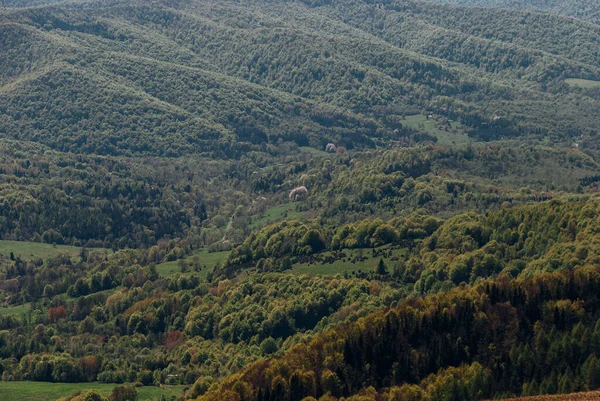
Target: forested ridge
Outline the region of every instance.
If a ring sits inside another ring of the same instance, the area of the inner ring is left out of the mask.
[[[38,8],[6,9],[2,12],[2,49],[10,55],[3,62],[1,131],[9,137],[45,143],[58,150],[118,155],[174,155],[199,152],[221,157],[239,157],[240,153],[282,140],[319,148],[332,141],[349,148],[395,143],[412,134],[402,123],[402,116],[433,112],[462,122],[473,138],[490,139],[523,136],[568,141],[595,133],[597,91],[566,85],[565,78],[600,79],[598,67],[598,26],[567,18],[545,14],[438,6],[417,2],[257,2],[249,3],[229,1],[209,5],[200,1],[192,3],[68,3]],[[525,37],[519,28],[528,25]]]
[[[468,6],[514,8],[519,9],[530,9],[555,13],[575,17],[598,24],[600,21],[600,14],[593,0],[529,0],[525,1],[509,0],[434,0],[442,3]]]

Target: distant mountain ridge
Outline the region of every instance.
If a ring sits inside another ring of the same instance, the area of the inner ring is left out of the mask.
[[[309,1],[164,1],[150,2],[70,2],[33,8],[7,9],[0,13],[0,52],[9,56],[0,60],[0,136],[40,142],[63,151],[134,155],[175,155],[200,152],[229,158],[282,140],[319,148],[332,141],[350,148],[384,146],[413,133],[402,124],[403,115],[436,113],[464,123],[473,137],[486,140],[524,136],[568,142],[594,132],[600,122],[599,91],[568,86],[566,77],[600,81],[600,27],[561,16],[505,10],[433,5],[425,2]]]

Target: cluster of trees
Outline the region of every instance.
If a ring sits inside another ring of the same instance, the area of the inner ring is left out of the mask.
[[[3,306],[13,306],[31,302],[49,308],[49,320],[55,321],[52,314],[67,296],[77,299],[84,296],[105,293],[118,287],[132,288],[143,286],[145,282],[158,279],[156,264],[151,260],[152,251],[160,246],[156,246],[148,250],[123,250],[111,255],[104,251],[81,249],[78,255],[64,252],[48,259],[34,258],[26,260],[16,257],[14,261],[0,256],[0,297]],[[197,285],[199,279],[191,277],[189,283]],[[79,304],[79,313],[85,313],[84,304]],[[64,317],[64,306],[57,317]],[[81,302],[87,302],[82,297]],[[28,322],[32,318],[26,318]],[[182,287],[187,288],[190,284]],[[166,247],[166,244],[159,244]]]
[[[322,230],[316,222],[304,222],[296,220],[286,220],[279,223],[273,224],[253,233],[239,246],[234,249],[230,255],[227,265],[243,265],[266,258],[278,259],[302,255],[308,255],[319,252],[327,248],[325,235]]]
[[[237,371],[251,362],[284,350],[320,331],[346,321],[350,321],[398,301],[409,293],[407,288],[386,283],[375,285],[368,280],[314,277],[274,274],[254,274],[247,277],[228,280],[220,278],[208,283],[197,273],[179,274],[165,278],[159,277],[151,266],[142,267],[133,263],[144,261],[140,251],[121,251],[102,262],[77,282],[94,282],[99,273],[118,275],[110,276],[112,284],[122,283],[115,289],[87,294],[77,294],[71,299],[59,295],[33,301],[30,310],[19,316],[1,316],[0,326],[0,374],[3,380],[31,380],[68,382],[101,381],[110,383],[139,382],[148,385],[159,383],[181,383],[192,384],[200,377],[211,381]],[[34,281],[40,281],[40,276],[34,275]],[[78,289],[76,284],[69,288]]]
[[[17,304],[35,301],[43,297],[50,298],[56,295],[67,293],[72,296],[79,296],[111,289],[120,284],[127,273],[127,268],[120,270],[115,266],[109,266],[106,260],[107,256],[102,252],[92,252],[82,249],[79,256],[75,258],[70,254],[64,253],[44,261],[43,259],[24,260],[17,256],[14,261],[6,260],[0,261],[0,294],[4,303],[9,304]]]
[[[236,214],[236,219],[227,232],[228,239],[239,242],[249,233],[251,220],[282,199],[270,199],[256,203],[256,197],[265,191],[258,183],[261,169],[267,165],[281,162],[288,156],[284,146],[274,149],[272,156],[266,153],[251,153],[236,161],[219,161],[198,157],[181,158],[176,160],[90,156],[50,151],[47,147],[25,142],[4,141],[0,145],[0,172],[3,178],[0,188],[0,237],[4,239],[120,249],[151,247],[164,240],[180,237],[187,237],[188,246],[206,247],[222,239],[232,215]],[[155,261],[159,262],[173,249],[168,249],[167,254],[160,252],[154,254]],[[305,164],[306,155],[297,155],[297,165]],[[169,259],[181,257],[176,251]],[[293,173],[284,171],[282,178]],[[281,196],[285,189],[277,190]]]
[[[427,213],[445,216],[469,210],[485,211],[510,207],[522,203],[549,199],[560,191],[578,192],[584,189],[578,185],[576,177],[587,176],[598,167],[596,162],[588,155],[580,151],[562,152],[546,148],[525,146],[507,149],[494,145],[483,147],[444,148],[435,145],[400,150],[366,152],[305,161],[301,159],[284,167],[272,166],[248,177],[253,188],[282,197],[295,185],[304,184],[309,188],[306,198],[295,205],[296,210],[319,213],[324,219],[312,221],[286,221],[252,232],[240,246],[235,248],[231,255],[229,265],[244,265],[264,259],[268,266],[280,269],[290,264],[283,257],[294,259],[325,250],[376,246],[409,242],[427,237],[437,228],[434,217],[426,217]],[[486,180],[495,179],[496,185],[476,184],[465,178],[474,176]],[[542,180],[542,176],[551,172],[562,172],[552,184]],[[397,218],[399,213],[410,217]]]
[[[331,241],[331,249],[374,248],[389,244],[399,244],[425,238],[431,235],[440,225],[441,221],[431,216],[416,215],[409,218],[395,218],[386,223],[380,219],[370,220],[365,220],[355,224],[346,225],[337,230]]]
[[[191,226],[200,226],[207,217],[208,208],[202,198],[202,191],[194,181],[194,173],[182,177],[178,172],[179,166],[168,168],[166,163],[147,161],[129,161],[124,159],[78,156],[70,154],[47,152],[47,148],[29,144],[7,141],[0,144],[0,171],[4,177],[0,187],[0,217],[2,224],[0,235],[3,239],[8,239],[94,247],[148,247],[163,239],[185,235]],[[174,176],[178,176],[177,180],[170,180]]]
[[[208,299],[201,306],[191,309],[187,316],[185,333],[191,337],[200,336],[205,339],[220,338],[225,341],[236,343],[242,341],[256,341],[260,343],[271,338],[277,340],[284,340],[296,333],[325,327],[332,322],[345,320],[350,316],[356,317],[376,307],[388,305],[397,300],[406,292],[402,289],[386,286],[378,291],[372,291],[369,281],[361,280],[310,278],[303,276],[268,274],[246,279],[243,285],[231,285],[227,281],[219,283],[216,293],[222,292],[221,297],[230,301],[222,307],[217,307],[218,300],[213,301]]]
[[[512,277],[527,276],[539,272],[560,270],[565,271],[584,266],[595,266],[600,260],[600,256],[593,244],[598,240],[596,232],[597,217],[600,212],[596,197],[588,200],[555,200],[534,205],[510,208],[484,215],[464,214],[451,218],[421,244],[419,252],[414,254],[402,267],[404,280],[417,281],[416,290],[420,292],[435,291],[465,282],[473,283],[480,279],[504,273]]]
[[[96,377],[100,366],[97,358],[93,356],[85,357],[75,360],[71,355],[64,353],[65,354],[43,355],[31,355],[23,358],[20,362],[19,368],[23,375],[23,378],[36,381],[65,382],[78,382],[93,381]],[[37,326],[35,332],[35,341],[44,341],[47,335],[43,326]]]
[[[487,281],[473,288],[459,288],[446,293],[407,301],[388,311],[380,311],[355,322],[315,336],[310,343],[298,345],[281,357],[259,362],[232,376],[201,396],[198,400],[335,400],[342,396],[347,400],[409,399],[432,400],[484,399],[503,394],[565,393],[598,388],[600,371],[597,360],[600,350],[600,326],[598,320],[597,292],[600,285],[600,270],[593,268],[562,273],[542,274],[530,279]]]
[[[415,241],[423,239],[431,235],[439,226],[442,222],[434,217],[421,215],[417,215],[407,218],[395,218],[386,223],[380,219],[366,219],[354,224],[348,224],[336,229],[330,228],[321,221],[311,221],[288,220],[273,224],[254,232],[241,244],[233,249],[228,258],[225,268],[236,268],[254,265],[260,270],[286,269],[291,267],[291,263],[326,250],[334,251],[343,249],[366,248],[375,248],[391,244],[413,246]]]

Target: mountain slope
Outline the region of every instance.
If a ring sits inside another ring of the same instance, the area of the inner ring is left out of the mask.
[[[228,1],[215,3],[199,0],[192,2],[76,2],[33,8],[7,9],[0,15],[4,35],[0,44],[8,55],[0,81],[1,103],[0,133],[13,138],[39,141],[59,149],[105,154],[141,154],[172,155],[195,152],[232,156],[281,140],[319,148],[332,141],[350,148],[383,145],[413,134],[401,123],[404,115],[434,113],[461,121],[474,138],[493,139],[527,135],[564,142],[588,133],[598,127],[598,91],[569,87],[564,78],[600,79],[598,45],[599,27],[567,18],[535,13],[439,6],[421,2],[389,2],[377,5],[366,2],[330,2]]]

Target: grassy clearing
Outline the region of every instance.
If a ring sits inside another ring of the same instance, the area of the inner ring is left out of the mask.
[[[0,315],[12,315],[16,314],[20,315],[29,311],[31,307],[31,303],[26,303],[26,304],[4,307],[0,307]]]
[[[202,269],[198,272],[201,276],[205,276],[209,272],[210,272],[215,264],[221,264],[226,260],[229,255],[230,251],[214,252],[209,252],[205,249],[202,250],[183,260],[187,265],[193,265],[197,262]],[[180,265],[180,261],[169,261],[157,265],[156,267],[158,274],[164,277],[172,275],[181,271]]]
[[[53,401],[59,398],[69,396],[87,389],[96,389],[106,396],[110,395],[113,389],[118,384],[92,383],[57,383],[35,382],[22,381],[18,382],[4,382],[0,381],[0,393],[3,397],[3,401]],[[168,400],[173,396],[178,396],[182,394],[184,386],[165,386],[161,387],[147,386],[136,389],[140,400],[160,400],[163,393]]]
[[[12,251],[16,257],[20,257],[25,260],[29,260],[37,258],[45,259],[54,257],[61,253],[66,253],[75,256],[79,255],[81,248],[72,246],[60,245],[54,245],[42,243],[15,241],[0,240],[0,254],[8,257]],[[107,249],[96,249],[100,251],[113,252]]]
[[[322,264],[310,265],[306,263],[298,264],[294,265],[291,272],[295,274],[321,275],[326,276],[331,276],[348,274],[350,275],[357,270],[361,270],[364,272],[368,270],[371,271],[375,268],[376,262],[371,260],[364,262],[354,264],[340,260],[329,264]]]
[[[346,274],[351,275],[359,270],[363,272],[370,272],[374,271],[381,257],[380,256],[372,257],[372,249],[353,249],[351,250],[344,250],[346,257],[342,259],[336,260],[331,263],[324,263],[320,262],[310,265],[307,263],[294,264],[291,270],[292,273],[298,274],[321,275],[327,276],[342,275]],[[406,255],[406,249],[394,249],[389,257],[382,257],[387,267],[389,273],[392,273],[395,261],[390,260],[395,257],[402,258]],[[360,262],[352,263],[351,259],[361,255],[368,259]],[[322,259],[334,255],[330,251],[319,255]],[[378,249],[380,250],[388,247],[383,247]]]
[[[306,146],[298,148],[302,151],[302,152],[311,154],[317,156],[326,156],[330,154],[328,153],[323,150],[319,150],[311,147]]]
[[[401,122],[403,126],[420,131],[424,131],[438,138],[438,143],[442,145],[467,144],[472,141],[464,131],[461,124],[455,121],[449,120],[449,127],[439,127],[441,126],[440,122],[435,119],[427,119],[425,115],[418,114],[416,115],[408,116]]]
[[[570,86],[574,87],[585,88],[600,88],[600,81],[572,78],[568,78],[570,79],[565,79],[565,83]]]
[[[178,272],[181,270],[179,266],[178,261],[171,261],[169,262],[165,262],[157,265],[156,268],[159,275],[165,277],[172,275]]]
[[[253,222],[251,225],[252,228],[259,228],[282,219],[291,219],[298,218],[302,217],[305,213],[296,211],[294,205],[290,203],[282,205],[273,207],[265,211],[264,215]]]

